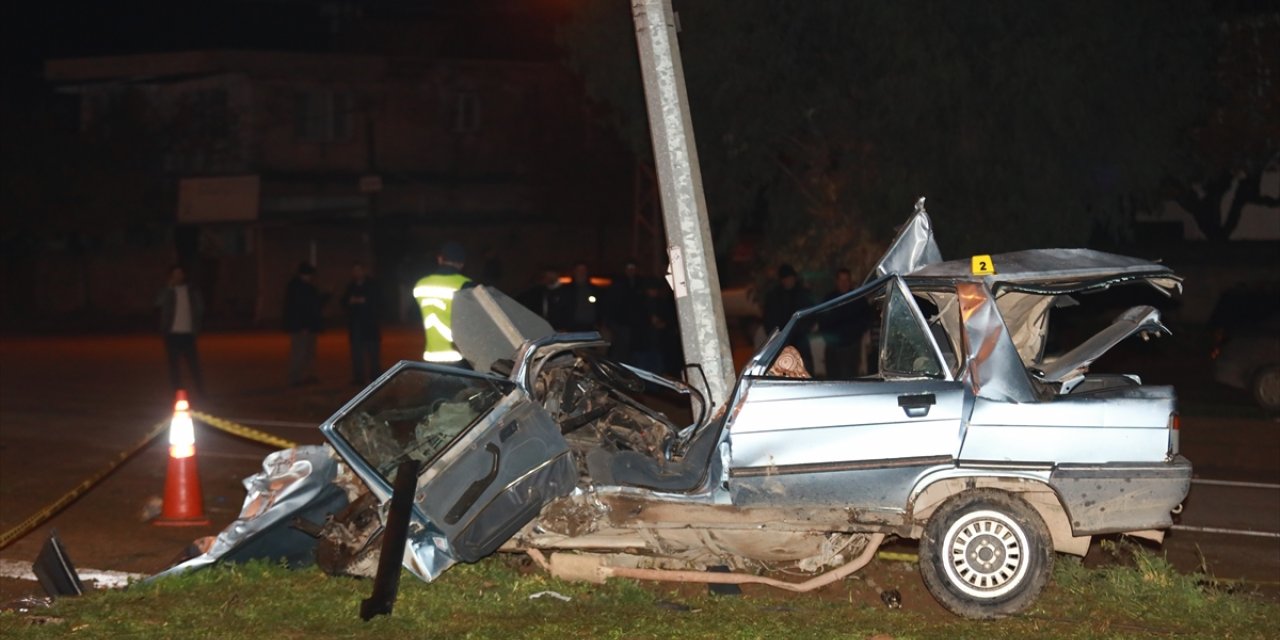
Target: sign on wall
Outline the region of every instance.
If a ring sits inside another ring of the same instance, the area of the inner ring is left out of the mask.
[[[177,218],[178,223],[194,223],[256,220],[259,214],[260,179],[258,175],[241,176],[189,178],[180,179]]]

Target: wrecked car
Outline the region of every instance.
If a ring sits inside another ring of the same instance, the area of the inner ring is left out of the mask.
[[[1134,375],[1090,373],[1091,363],[1128,336],[1167,334],[1155,307],[1134,307],[1077,347],[1052,356],[1045,349],[1053,310],[1114,286],[1148,286],[1170,295],[1180,291],[1180,279],[1162,264],[1084,249],[1025,251],[984,257],[992,264],[941,260],[922,201],[863,287],[798,313],[747,362],[725,406],[710,406],[697,388],[606,359],[597,333],[555,334],[538,318],[497,291],[479,286],[455,297],[456,341],[475,371],[403,361],[361,392],[320,427],[345,469],[311,477],[344,482],[350,505],[315,528],[318,560],[328,571],[371,576],[397,470],[412,459],[419,468],[402,564],[428,582],[458,562],[473,562],[499,551],[524,553],[556,577],[601,582],[612,577],[716,583],[757,583],[806,592],[842,579],[867,564],[887,536],[919,540],[919,567],[929,591],[950,611],[969,618],[997,618],[1028,608],[1050,579],[1055,552],[1084,555],[1093,535],[1123,533],[1159,541],[1190,487],[1191,465],[1179,452],[1174,389],[1144,384]],[[877,347],[867,369],[841,379],[809,370],[789,342],[835,317],[863,317]],[[255,527],[239,523],[242,538]]]

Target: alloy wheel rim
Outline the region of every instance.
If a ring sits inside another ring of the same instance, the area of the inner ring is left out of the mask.
[[[986,510],[965,514],[949,528],[945,537],[945,570],[952,584],[967,595],[981,599],[991,599],[1005,595],[1020,584],[1027,571],[1029,561],[1026,535],[1021,526],[1006,515],[997,511]]]

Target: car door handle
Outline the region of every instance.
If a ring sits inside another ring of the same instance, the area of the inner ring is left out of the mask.
[[[500,464],[500,451],[497,445],[491,442],[485,445],[485,451],[492,455],[491,468],[485,476],[472,483],[448,512],[444,519],[446,525],[455,525],[462,517],[475,503],[487,488],[491,485],[498,475]]]
[[[898,396],[898,406],[903,408],[905,414],[909,417],[923,417],[928,415],[931,406],[936,405],[936,398],[934,394],[931,393],[927,394],[920,394],[902,395]]]

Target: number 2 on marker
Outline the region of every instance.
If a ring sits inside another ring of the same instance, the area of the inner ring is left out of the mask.
[[[995,273],[994,264],[990,255],[973,255],[971,261],[972,275],[991,275]]]

